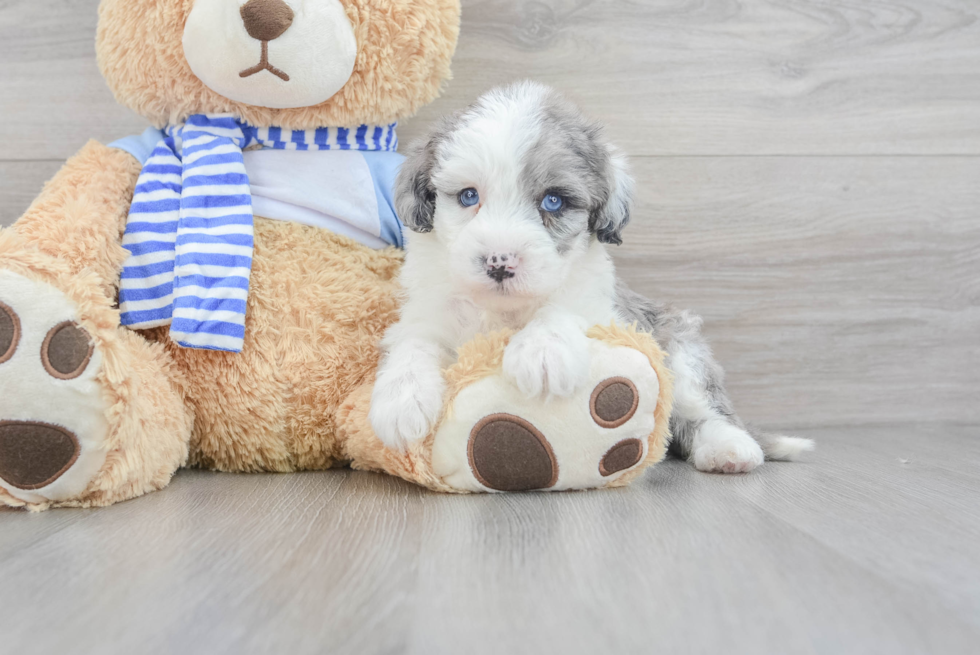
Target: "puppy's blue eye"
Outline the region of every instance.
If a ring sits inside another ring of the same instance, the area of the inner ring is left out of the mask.
[[[553,194],[549,194],[544,197],[540,206],[545,211],[551,213],[556,212],[562,208],[564,201],[562,197]]]
[[[470,207],[479,203],[479,194],[475,188],[467,188],[460,192],[458,196],[459,203],[464,207]]]

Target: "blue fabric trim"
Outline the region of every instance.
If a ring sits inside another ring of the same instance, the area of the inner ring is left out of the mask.
[[[110,143],[109,147],[120,149],[130,154],[142,164],[145,164],[150,157],[157,144],[166,136],[164,132],[156,128],[149,127],[140,135],[131,135]]]
[[[365,159],[371,172],[377,199],[380,227],[380,238],[389,243],[399,248],[404,248],[404,240],[403,227],[397,216],[393,199],[395,180],[399,169],[406,157],[394,152],[376,151],[365,151],[360,153]]]

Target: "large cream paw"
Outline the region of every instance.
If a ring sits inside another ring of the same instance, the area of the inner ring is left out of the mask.
[[[442,424],[437,428],[432,445],[432,473],[453,489],[469,491],[508,491],[580,489],[616,485],[627,474],[663,457],[667,426],[657,429],[669,413],[669,394],[661,395],[661,381],[647,356],[633,348],[588,338],[585,342],[589,364],[584,376],[585,383],[567,397],[552,397],[547,400],[527,396],[501,368],[464,387],[452,400]],[[666,406],[658,409],[659,400],[666,398]]]
[[[70,499],[81,493],[105,463],[107,451],[104,442],[107,432],[106,405],[97,376],[102,365],[102,355],[87,331],[78,324],[75,306],[65,295],[52,286],[0,269],[0,487],[19,502],[42,503]]]
[[[701,426],[693,444],[691,459],[697,469],[706,472],[729,473],[744,473],[752,470],[764,462],[764,454],[762,448],[746,431],[721,420],[711,420]]]
[[[513,336],[504,352],[503,365],[504,372],[524,395],[534,397],[544,395],[568,397],[584,386],[589,374],[589,355],[588,339],[579,330],[551,330],[545,324],[533,323]]]

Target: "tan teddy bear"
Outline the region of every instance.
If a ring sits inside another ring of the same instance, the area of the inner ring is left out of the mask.
[[[385,471],[440,491],[563,489],[622,485],[665,454],[671,395],[662,353],[650,336],[612,325],[591,329],[593,385],[575,397],[547,404],[522,398],[499,371],[508,333],[485,335],[461,348],[458,361],[445,372],[449,390],[443,416],[431,435],[404,454],[387,451],[370,431],[367,412],[380,335],[397,316],[400,231],[391,209],[390,186],[399,161],[395,124],[435,98],[447,77],[460,23],[458,0],[247,0],[102,0],[97,42],[99,64],[117,99],[157,126],[112,148],[92,141],[67,162],[17,223],[0,232],[0,504],[31,507],[106,505],[162,488],[183,464],[225,471],[296,471],[344,465]]]

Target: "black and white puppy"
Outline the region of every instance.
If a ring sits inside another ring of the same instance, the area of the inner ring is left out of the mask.
[[[671,421],[673,451],[703,471],[746,472],[769,459],[790,459],[813,446],[807,439],[749,433],[735,413],[723,387],[723,372],[700,333],[700,317],[646,300],[619,282],[605,244],[619,244],[630,215],[633,186],[625,157],[602,139],[601,129],[555,91],[540,84],[525,82],[490,91],[465,111],[444,119],[427,139],[413,145],[397,179],[396,204],[401,219],[410,230],[401,281],[406,295],[399,322],[389,328],[382,342],[384,353],[371,403],[370,421],[381,441],[396,450],[427,435],[441,412],[445,387],[440,369],[453,361],[456,348],[477,334],[509,327],[516,331],[504,353],[503,370],[523,393],[532,396],[568,396],[585,383],[589,369],[586,329],[596,324],[635,323],[652,334],[669,355],[668,364],[675,374],[675,406]]]

